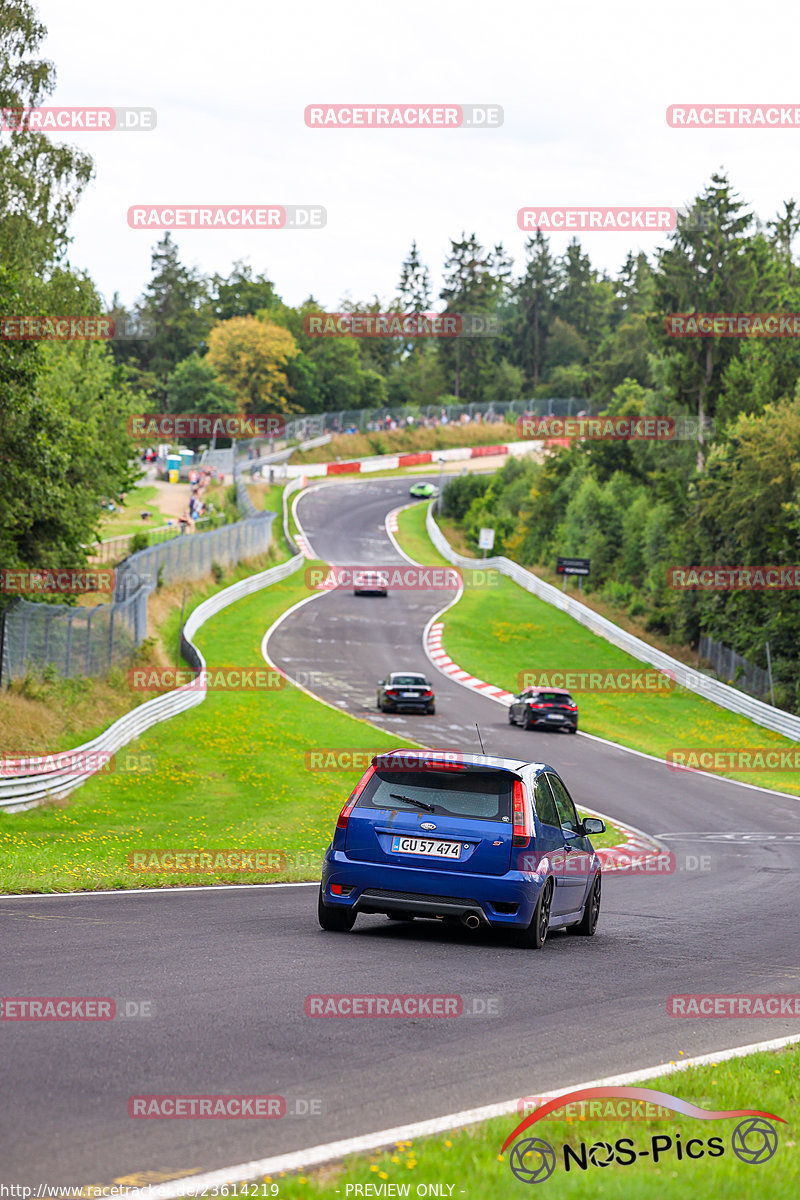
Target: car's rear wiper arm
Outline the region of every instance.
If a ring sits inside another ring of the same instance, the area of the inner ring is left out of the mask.
[[[400,794],[390,793],[390,798],[400,799],[401,800],[412,804],[432,813],[435,812],[434,806],[422,801]]]

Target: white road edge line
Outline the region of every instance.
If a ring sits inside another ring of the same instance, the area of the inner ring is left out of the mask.
[[[391,518],[397,518],[403,512],[410,508],[415,507],[415,502],[411,502],[390,511],[386,516],[385,521],[385,531],[394,549],[405,561],[414,566],[420,565],[403,550],[389,525]]]
[[[126,1200],[178,1200],[185,1195],[188,1187],[194,1195],[200,1190],[284,1172],[313,1168],[351,1154],[361,1154],[403,1141],[419,1138],[518,1112],[518,1098],[319,1145],[305,1149],[239,1164],[207,1173],[129,1191]],[[673,1074],[691,1067],[720,1062],[765,1050],[776,1050],[800,1041],[800,1032],[789,1036],[732,1048],[718,1052],[580,1083],[574,1083],[546,1094],[550,1098],[575,1089],[603,1086],[624,1086],[654,1077]]]
[[[108,896],[158,895],[172,893],[190,894],[197,892],[225,892],[235,890],[252,890],[273,889],[281,887],[299,887],[318,886],[319,880],[310,881],[279,881],[274,883],[251,884],[190,885],[163,887],[158,886],[142,888],[91,890],[68,892],[40,893],[0,893],[0,907],[5,901],[16,900],[37,900]]]
[[[302,537],[310,559],[315,560],[317,556],[299,519],[297,512],[298,503],[303,496],[317,488],[301,488],[298,491],[292,503],[292,516],[297,527],[298,535]]]

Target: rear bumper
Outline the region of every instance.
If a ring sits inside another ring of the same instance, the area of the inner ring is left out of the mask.
[[[565,716],[563,720],[559,721],[548,720],[546,716],[537,716],[533,723],[535,728],[548,728],[554,730],[566,728],[576,728],[578,723],[577,717]]]
[[[385,914],[406,913],[425,917],[462,920],[473,913],[482,925],[509,928],[529,925],[544,879],[512,870],[501,876],[475,875],[351,860],[345,852],[329,850],[324,862],[321,881],[326,905],[354,908],[356,912]],[[330,890],[331,884],[351,889],[347,895],[333,895]]]

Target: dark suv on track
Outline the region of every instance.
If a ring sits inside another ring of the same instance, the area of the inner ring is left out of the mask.
[[[513,698],[508,711],[509,724],[519,724],[526,729],[540,728],[561,729],[573,734],[577,732],[578,724],[578,706],[569,692],[564,689],[529,687]]]

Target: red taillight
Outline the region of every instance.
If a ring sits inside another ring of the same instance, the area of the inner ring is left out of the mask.
[[[521,780],[515,780],[513,786],[513,826],[512,845],[517,846],[526,845],[530,838],[530,832],[527,809],[525,802],[524,786]]]
[[[358,799],[372,776],[375,772],[375,767],[371,765],[359,782],[342,809],[337,820],[337,829],[345,830],[352,811]]]
[[[386,694],[388,696],[396,696],[400,694],[399,689],[387,689]]]
[[[423,693],[423,698],[428,698],[433,696],[433,693],[431,689],[427,690]]]

